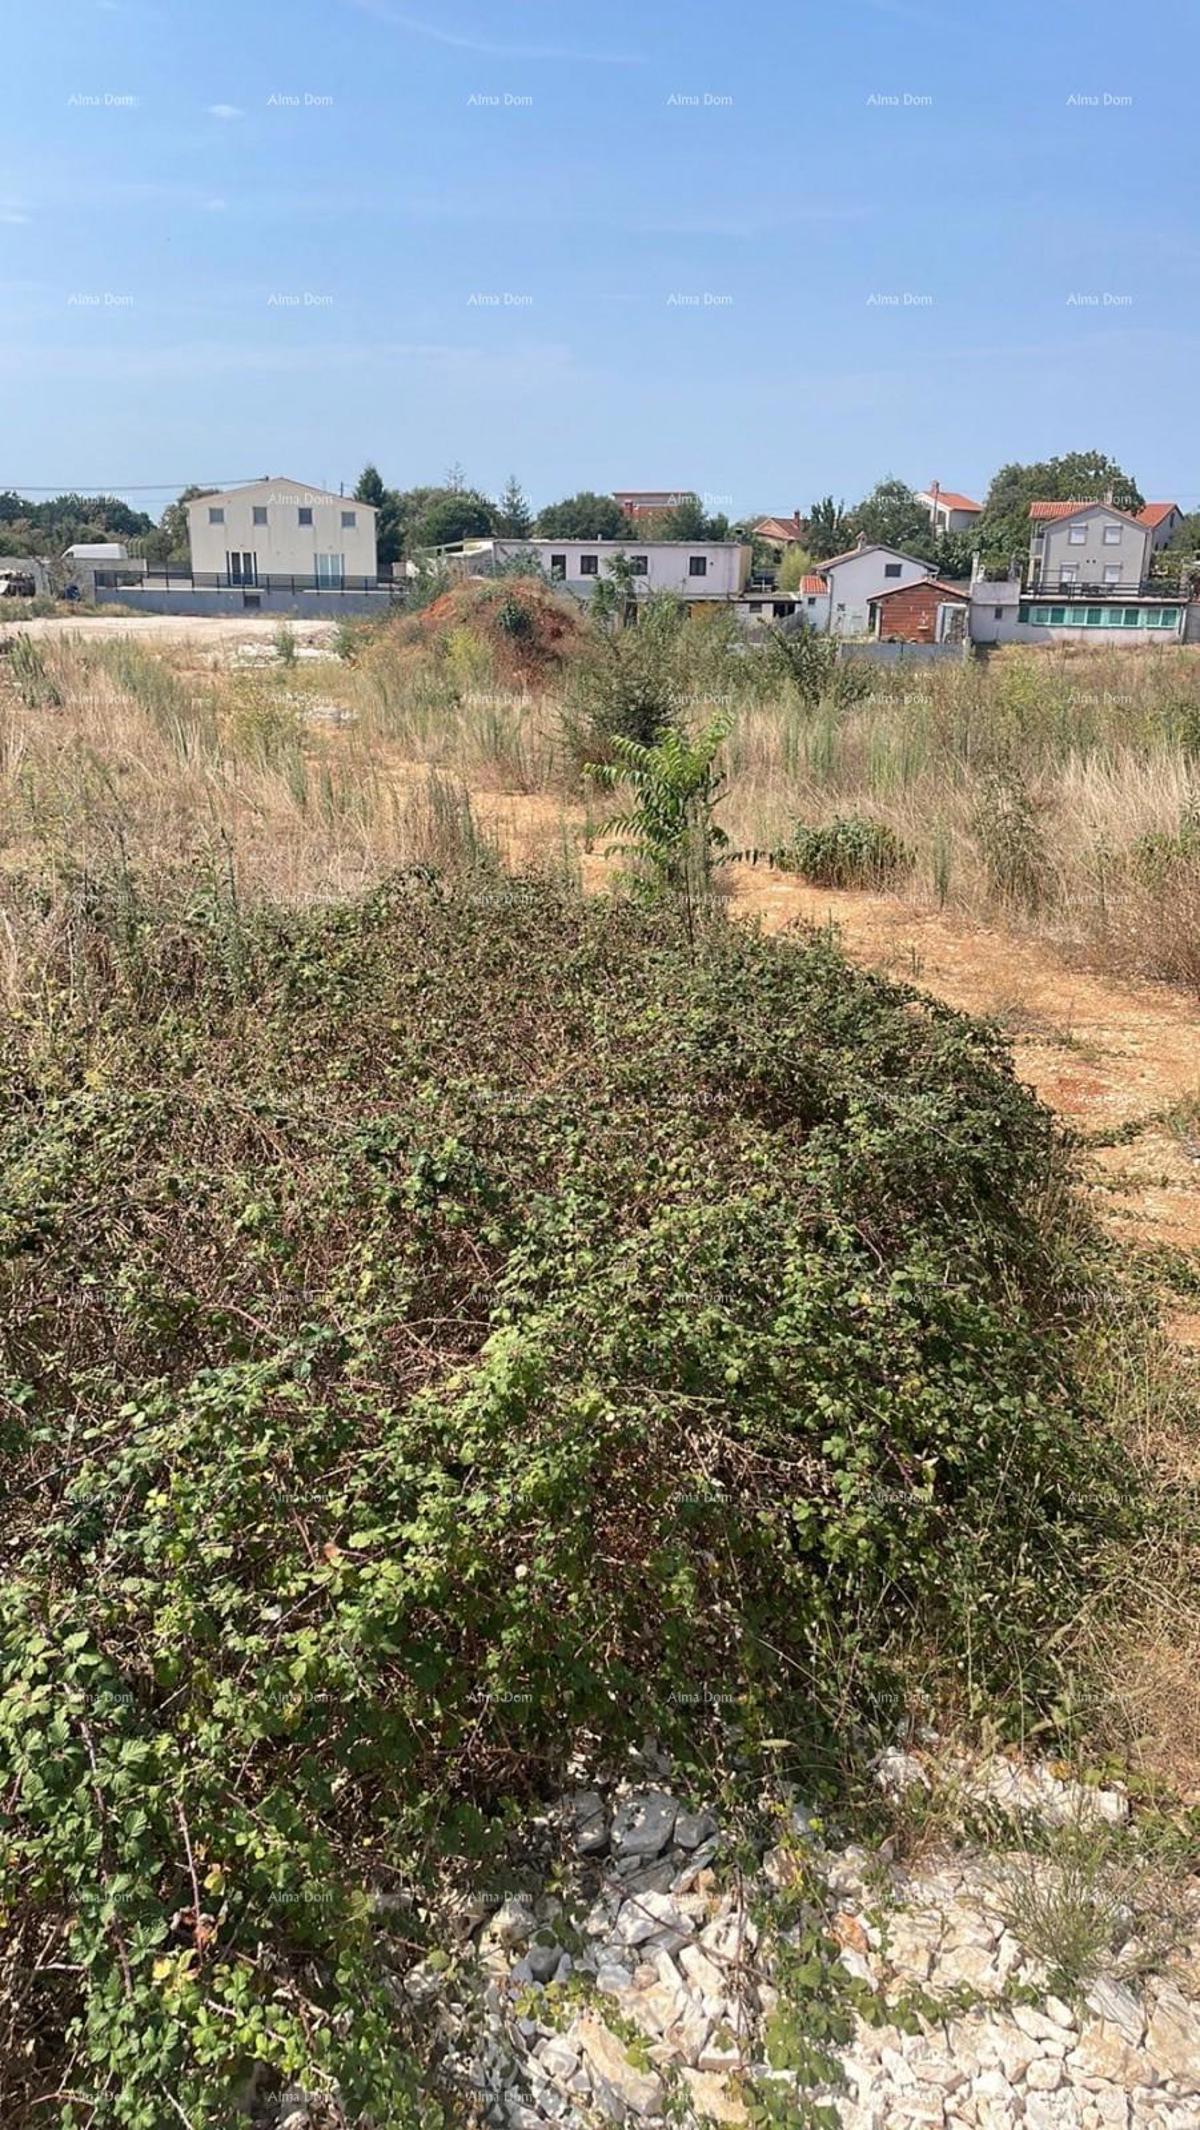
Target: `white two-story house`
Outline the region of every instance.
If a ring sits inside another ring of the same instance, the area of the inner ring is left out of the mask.
[[[221,587],[294,582],[323,590],[368,589],[378,584],[375,507],[331,492],[277,477],[193,499],[187,506],[192,573]]]

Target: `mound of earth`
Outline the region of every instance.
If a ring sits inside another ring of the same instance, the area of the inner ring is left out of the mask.
[[[583,632],[582,616],[574,603],[552,591],[539,576],[507,576],[498,580],[471,579],[456,585],[433,602],[415,620],[424,641],[444,641],[457,631],[468,630],[489,648],[498,676],[528,686],[548,681],[578,652]]]

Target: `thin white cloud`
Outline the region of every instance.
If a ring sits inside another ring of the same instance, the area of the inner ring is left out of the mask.
[[[245,115],[244,110],[229,104],[220,103],[207,107],[209,115],[223,121],[228,121],[240,118]]]
[[[532,46],[494,43],[463,32],[448,30],[412,16],[388,4],[388,0],[348,0],[348,4],[388,24],[452,48],[478,55],[513,60],[561,61],[586,64],[628,66],[643,64],[643,55],[589,51],[553,46]]]
[[[31,220],[30,215],[18,207],[6,204],[0,204],[0,225],[9,226],[27,226]]]
[[[0,375],[27,377],[93,377],[100,381],[166,383],[244,375],[275,376],[318,373],[355,377],[411,373],[424,384],[448,376],[457,389],[486,389],[489,394],[533,396],[580,380],[570,348],[556,342],[528,342],[498,355],[493,346],[430,342],[335,343],[298,340],[266,344],[191,341],[157,346],[105,346],[92,333],[85,346],[0,344]]]

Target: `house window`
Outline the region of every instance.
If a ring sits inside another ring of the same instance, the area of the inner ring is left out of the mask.
[[[884,575],[886,579],[899,579],[901,575],[901,569],[902,567],[900,563],[889,563],[884,566]]]
[[[210,525],[223,525],[225,521],[225,515],[223,507],[210,507],[208,513],[208,521]]]
[[[1071,545],[1085,545],[1087,537],[1087,526],[1082,524],[1072,524],[1069,528],[1068,538]],[[1106,527],[1106,538],[1108,529]]]
[[[1077,565],[1068,565],[1061,568],[1060,575],[1060,582],[1063,587],[1074,585],[1077,580]]]
[[[1097,626],[1103,623],[1103,609],[1099,607],[1087,607],[1086,612],[1086,621],[1089,626]]]
[[[1120,582],[1120,565],[1106,565],[1104,569],[1104,584],[1109,585],[1114,585]]]
[[[998,621],[1003,619],[1004,613],[1004,609],[1000,605],[993,608],[994,619]]]
[[[706,576],[708,564],[707,557],[700,555],[691,555],[689,559],[689,577],[702,578]]]
[[[552,553],[550,559],[550,577],[552,582],[565,582],[567,558],[565,553]]]
[[[1049,622],[1053,625],[1063,625],[1066,617],[1066,609],[1060,605],[1049,609]]]
[[[579,566],[579,571],[582,576],[598,576],[599,566],[599,556],[594,554],[585,554],[580,557]]]
[[[252,518],[254,526],[266,526],[268,522],[267,506],[252,506]]]
[[[1103,530],[1103,543],[1107,545],[1121,545],[1122,531],[1121,525],[1105,524]]]
[[[342,510],[341,515],[341,528],[346,529],[355,529],[357,523],[356,512],[352,510]]]
[[[630,575],[646,576],[648,572],[648,556],[643,554],[629,556]]]
[[[306,526],[311,527],[313,524],[313,510],[309,507],[300,507],[298,511],[298,524],[303,527]]]
[[[763,612],[764,602],[761,600],[753,600],[749,602],[749,611],[753,614],[757,614]]]
[[[315,557],[318,588],[341,588],[344,576],[344,556],[340,554],[324,554],[318,553]]]

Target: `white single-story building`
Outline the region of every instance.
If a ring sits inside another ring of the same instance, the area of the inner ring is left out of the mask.
[[[353,499],[281,477],[270,477],[241,487],[195,498],[187,506],[192,573],[219,586],[258,586],[276,580],[301,582],[317,589],[370,588],[378,584],[375,507]]]
[[[623,557],[629,562],[637,590],[647,593],[668,593],[688,601],[732,600],[740,596],[747,579],[752,551],[750,545],[734,541],[639,542],[635,535],[627,540],[579,540],[486,538],[467,541],[438,551],[438,559],[453,575],[492,575],[497,566],[528,557],[530,572],[538,572],[582,599],[589,598],[602,578],[611,578],[614,559]]]

